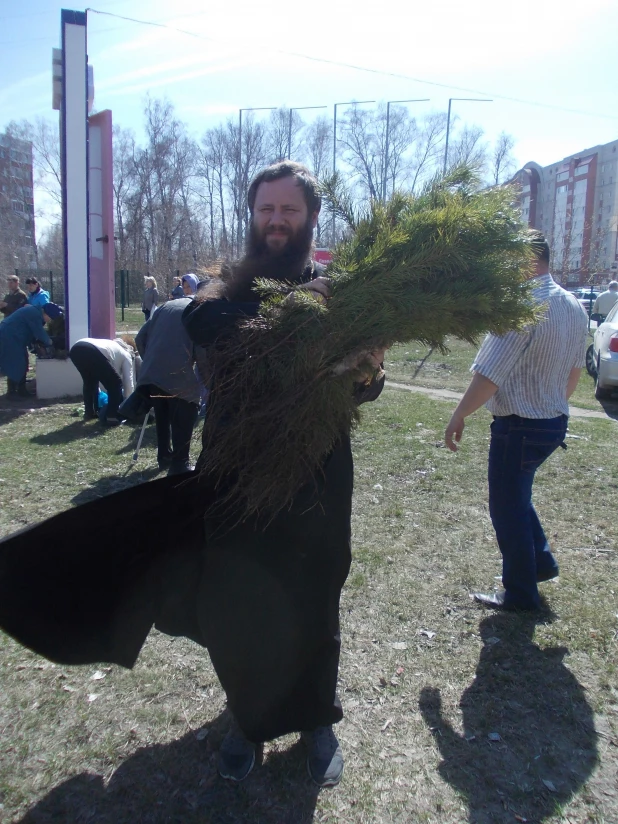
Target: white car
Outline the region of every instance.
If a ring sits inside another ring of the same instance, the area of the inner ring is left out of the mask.
[[[594,334],[593,351],[593,361],[596,373],[595,397],[599,400],[608,400],[613,392],[618,392],[618,301],[607,315],[605,322],[599,325]]]

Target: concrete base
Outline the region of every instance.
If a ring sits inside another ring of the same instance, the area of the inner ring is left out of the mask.
[[[38,399],[50,399],[82,395],[83,383],[80,375],[71,360],[41,359],[37,358],[36,367],[36,393]]]

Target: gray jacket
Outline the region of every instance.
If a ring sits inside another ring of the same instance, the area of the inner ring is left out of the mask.
[[[138,386],[152,384],[181,399],[198,404],[200,400],[200,387],[194,370],[195,356],[194,346],[186,331],[182,321],[183,311],[191,301],[190,297],[165,302],[141,328],[135,340],[139,352],[143,360],[139,375]]]

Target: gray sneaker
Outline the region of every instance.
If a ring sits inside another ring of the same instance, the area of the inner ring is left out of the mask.
[[[218,759],[218,772],[222,778],[239,782],[245,779],[254,767],[256,757],[257,745],[248,740],[234,720],[232,726],[226,735],[220,747]]]
[[[321,787],[334,787],[340,782],[344,769],[344,762],[342,750],[331,726],[321,726],[312,731],[301,732],[301,737],[307,749],[307,768],[310,776],[314,783]]]

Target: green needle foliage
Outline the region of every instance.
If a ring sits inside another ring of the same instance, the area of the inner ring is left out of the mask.
[[[472,342],[487,331],[502,334],[536,320],[525,283],[532,264],[531,235],[522,226],[512,205],[514,192],[507,188],[478,191],[470,171],[460,168],[447,177],[433,182],[419,197],[396,194],[389,203],[374,203],[360,219],[352,214],[335,178],[327,187],[326,195],[331,211],[346,218],[351,226],[350,238],[338,247],[328,270],[333,295],[324,303],[307,291],[297,290],[292,301],[287,296],[289,289],[265,280],[259,285],[265,297],[261,315],[242,323],[236,335],[213,353],[215,380],[205,427],[205,471],[226,482],[227,498],[242,518],[257,512],[269,517],[288,505],[305,482],[319,479],[320,464],[341,437],[347,435],[359,417],[353,391],[368,375],[362,354],[401,342],[414,341],[444,349],[447,334]],[[351,355],[360,365],[337,375],[335,368]]]

